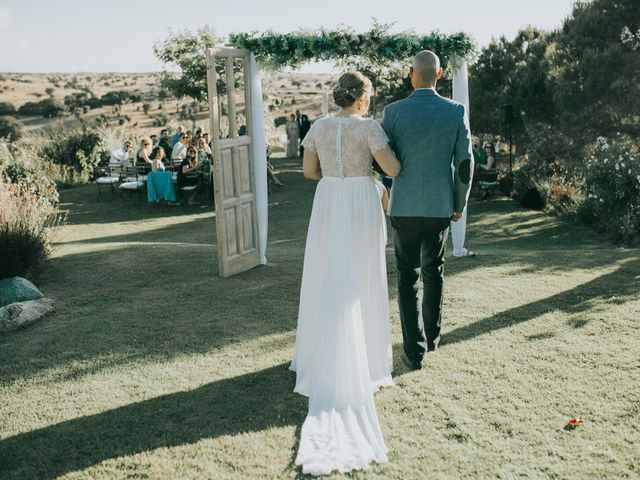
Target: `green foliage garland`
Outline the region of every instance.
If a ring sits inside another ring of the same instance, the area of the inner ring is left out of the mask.
[[[255,33],[232,33],[229,38],[232,45],[238,48],[245,48],[252,51],[262,66],[273,69],[280,69],[284,67],[297,68],[306,63],[313,61],[361,62],[365,58],[369,64],[390,65],[397,62],[404,62],[423,49],[428,49],[438,53],[445,68],[460,59],[470,59],[475,56],[476,48],[470,37],[464,33],[445,35],[436,31],[426,35],[422,35],[411,32],[406,32],[394,34],[389,32],[392,25],[375,23],[370,32],[358,33],[351,29],[345,28],[332,31],[322,29],[318,31],[303,31],[291,33],[277,33],[269,31],[261,34]]]

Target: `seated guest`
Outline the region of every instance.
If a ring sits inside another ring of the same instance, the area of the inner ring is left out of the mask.
[[[152,151],[151,156],[151,168],[153,172],[158,172],[165,171],[165,167],[163,161],[165,157],[164,149],[158,146]]]
[[[150,139],[144,138],[141,142],[138,151],[136,155],[136,166],[140,167],[140,171],[144,174],[147,174],[151,169],[151,160],[150,155],[152,151],[152,144]]]
[[[174,146],[171,153],[171,161],[173,165],[181,164],[186,156],[187,152],[187,146],[189,143],[189,138],[186,133],[182,133],[180,139]]]
[[[192,204],[196,194],[199,193],[200,181],[200,177],[197,172],[198,168],[201,164],[197,161],[197,152],[194,146],[189,146],[186,151],[186,155],[182,162],[178,171],[177,179],[179,191],[182,192],[182,188],[186,186],[196,186],[188,200],[190,205]]]
[[[123,168],[128,167],[131,165],[129,156],[132,150],[133,145],[131,141],[125,141],[122,147],[118,149],[111,152],[109,164],[109,168]]]
[[[273,166],[270,162],[271,150],[271,146],[267,145],[266,151],[267,159],[267,180],[272,181],[275,185],[281,187],[285,185],[279,180],[275,174]]]
[[[212,154],[211,149],[207,143],[205,137],[200,137],[197,144],[198,159],[201,161],[207,160],[211,160]]]
[[[169,132],[168,129],[163,129],[160,133],[159,146],[164,149],[165,155],[166,158],[170,158],[172,151],[171,140],[169,136]]]
[[[495,168],[495,151],[493,146],[491,143],[487,143],[484,145],[485,159],[484,163],[480,164],[479,163],[479,167],[485,170],[490,170]]]
[[[483,149],[476,154],[474,151],[475,166],[474,181],[482,181],[493,182],[497,180],[495,166],[495,152],[491,143],[486,143]]]
[[[171,139],[171,147],[173,148],[179,141],[181,137],[184,130],[183,126],[178,126],[176,131],[173,135]]]
[[[149,137],[151,141],[151,143],[153,148],[157,147],[159,144],[159,138],[157,135],[153,134]]]

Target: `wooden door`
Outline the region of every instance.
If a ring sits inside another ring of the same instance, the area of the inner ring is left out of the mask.
[[[207,54],[208,95],[210,116],[210,134],[213,141],[213,179],[216,210],[216,225],[220,275],[226,277],[245,271],[259,265],[258,231],[255,187],[251,113],[250,72],[249,50],[225,49],[208,49]]]

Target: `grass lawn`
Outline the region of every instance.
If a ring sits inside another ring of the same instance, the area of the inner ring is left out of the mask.
[[[124,207],[119,200],[97,202],[93,185],[62,191],[63,207],[69,211],[69,224],[56,230],[54,255],[38,286],[56,301],[56,313],[34,326],[0,336],[0,478],[293,478],[301,476],[293,462],[308,400],[293,393],[294,375],[287,370],[293,347],[306,229],[315,183],[302,179],[300,164],[274,160],[286,187],[274,189],[270,198],[269,264],[226,280],[218,277],[214,216],[211,207]],[[471,204],[467,246],[479,253],[476,259],[449,259],[447,265],[442,348],[426,357],[426,370],[409,373],[400,360],[401,340],[391,246],[388,251],[396,387],[380,390],[375,399],[389,453],[389,463],[353,474],[352,478],[638,478],[640,474],[640,324],[640,250],[619,248],[599,238],[590,230],[538,212],[524,210],[505,198]],[[573,431],[563,431],[567,419],[580,416],[586,423]]]

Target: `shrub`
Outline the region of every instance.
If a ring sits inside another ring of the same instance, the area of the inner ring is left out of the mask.
[[[620,136],[612,141],[600,136],[592,147],[592,154],[587,161],[584,177],[585,187],[585,198],[580,210],[581,217],[588,222],[593,223],[614,238],[629,243],[637,243],[640,239],[640,158],[637,144]]]
[[[8,102],[0,102],[0,116],[11,115],[15,115],[17,111],[15,107],[12,103]]]
[[[39,102],[40,107],[41,111],[41,115],[47,118],[52,118],[57,117],[63,113],[65,109],[64,105],[60,101],[56,99],[51,98],[47,98]]]
[[[0,144],[0,215],[0,278],[15,276],[33,278],[48,257],[50,246],[48,229],[61,220],[57,206],[58,195],[53,182],[44,175],[43,170],[27,156],[21,155],[14,158],[5,145]]]
[[[101,104],[106,106],[111,105],[119,105],[125,102],[129,97],[128,92],[124,91],[109,91],[103,95],[100,99]]]
[[[27,102],[18,108],[17,113],[22,116],[33,116],[41,114],[41,110],[40,106],[38,102]]]
[[[20,121],[11,116],[0,116],[0,138],[7,138],[12,141],[20,138],[23,125]]]
[[[38,148],[38,154],[54,163],[70,170],[65,173],[73,179],[73,183],[90,181],[94,167],[102,162],[108,161],[109,153],[104,130],[87,127],[71,129],[60,127],[56,127],[49,130],[41,137]]]
[[[36,275],[49,255],[50,249],[50,243],[48,233],[49,227],[56,222],[57,208],[42,202],[36,194],[21,184],[8,183],[0,174],[0,203],[4,206],[0,211],[0,250],[3,254],[0,263],[0,278],[16,276],[31,278]]]
[[[47,168],[48,163],[37,155],[34,146],[22,142],[10,144],[11,150],[5,144],[0,144],[0,169],[2,172],[0,178],[12,184],[20,184],[51,205],[56,205],[58,202],[58,193],[54,182],[50,175],[48,175]]]
[[[47,118],[58,117],[60,114],[64,112],[64,106],[59,100],[48,98],[38,102],[27,102],[18,109],[18,115],[29,116],[41,115]]]

